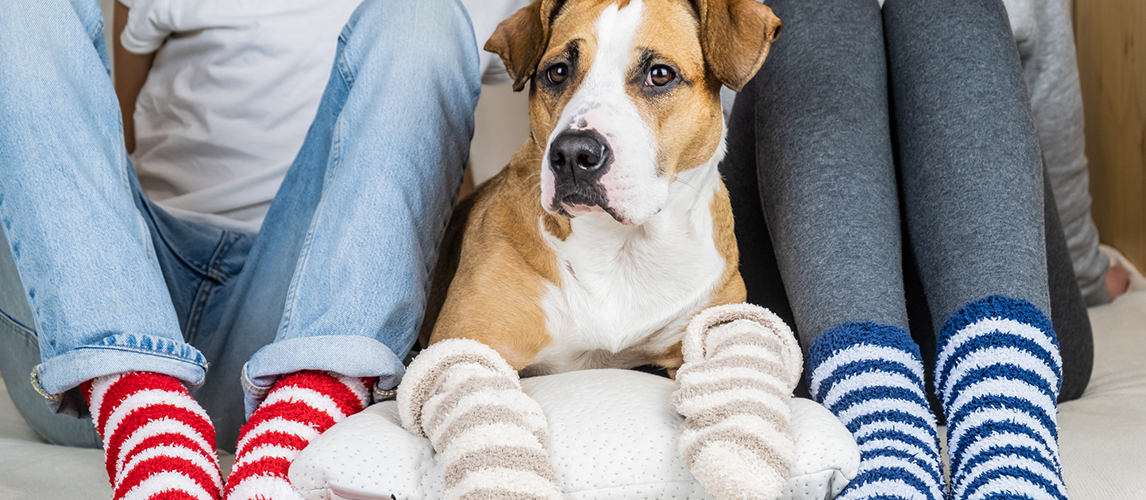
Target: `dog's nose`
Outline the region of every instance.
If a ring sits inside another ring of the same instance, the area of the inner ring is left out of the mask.
[[[575,182],[587,182],[597,179],[607,170],[611,160],[611,152],[603,137],[595,131],[588,130],[584,131],[567,131],[560,134],[556,137],[550,146],[550,165],[558,177],[565,177]]]

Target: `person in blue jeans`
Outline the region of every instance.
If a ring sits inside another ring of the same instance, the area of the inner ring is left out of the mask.
[[[50,443],[104,448],[115,498],[220,498],[295,498],[284,473],[291,460],[314,435],[369,403],[371,392],[393,389],[403,374],[402,360],[416,339],[439,239],[462,180],[480,87],[477,49],[467,13],[457,0],[366,0],[353,12],[338,38],[334,64],[311,125],[256,235],[174,217],[145,195],[125,147],[120,109],[112,83],[97,0],[0,0],[0,227],[0,371],[19,412]],[[214,449],[238,445],[237,462],[224,489]],[[91,415],[94,423],[69,417]]]

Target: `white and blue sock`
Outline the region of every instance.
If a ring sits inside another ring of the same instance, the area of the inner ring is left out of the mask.
[[[977,498],[1006,499],[1067,499],[1057,444],[1057,398],[1061,384],[1061,359],[1053,326],[1041,311],[1028,302],[1000,296],[991,296],[963,306],[945,324],[937,340],[936,389],[947,417],[947,436],[952,468],[952,499],[957,500]]]
[[[857,475],[837,498],[843,500],[866,499],[906,499],[943,500],[944,490],[936,423],[925,396],[923,370],[918,347],[903,328],[873,323],[846,323],[830,330],[813,342],[808,352],[810,388],[813,398],[837,416],[853,434],[861,451],[861,461]]]

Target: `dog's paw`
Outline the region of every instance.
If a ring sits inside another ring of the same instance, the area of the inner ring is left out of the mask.
[[[691,471],[710,493],[721,499],[778,498],[786,481],[795,456],[794,443],[790,428],[790,397],[801,372],[801,354],[789,328],[777,317],[765,309],[745,304],[712,308],[701,313],[690,323],[683,345],[685,362],[676,377],[681,387],[673,394],[673,405],[686,419],[682,426],[679,449]]]
[[[422,351],[411,364],[398,391],[399,414],[403,427],[412,434],[428,437],[443,463],[446,500],[466,498],[528,498],[559,499],[563,497],[547,452],[547,420],[538,403],[522,391],[517,374],[496,351],[477,341],[458,339],[439,342]]]
[[[738,434],[732,430],[715,439],[712,435],[697,440],[704,442],[698,444],[687,459],[692,473],[704,486],[707,491],[722,500],[739,499],[767,499],[778,498],[786,482],[795,451],[790,445],[785,450],[782,442],[761,442],[761,438],[751,433]]]

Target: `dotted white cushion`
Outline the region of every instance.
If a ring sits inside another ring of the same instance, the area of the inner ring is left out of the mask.
[[[550,456],[567,498],[590,500],[621,499],[711,499],[687,469],[677,450],[678,429],[684,418],[672,410],[669,399],[677,384],[669,379],[635,371],[615,370],[588,370],[521,380],[524,391],[539,402],[550,424]],[[388,401],[374,405],[336,425],[312,443],[291,466],[289,478],[307,500],[370,499],[435,500],[442,498],[443,471],[428,439],[413,436],[400,427],[396,402]],[[791,400],[796,459],[783,499],[831,499],[856,475],[860,453],[850,433],[830,412],[810,400],[795,398]]]

